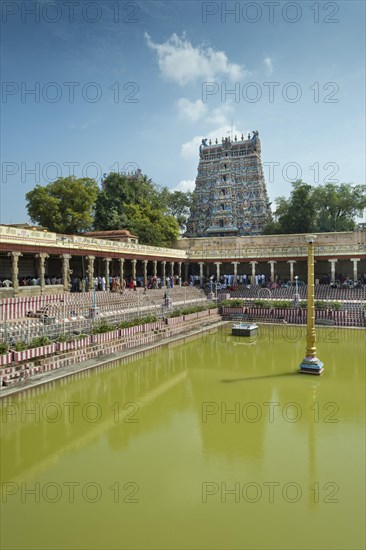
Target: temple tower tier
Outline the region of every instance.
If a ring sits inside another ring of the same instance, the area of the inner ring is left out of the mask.
[[[200,157],[194,193],[195,200],[187,226],[186,237],[193,237],[256,235],[260,234],[270,215],[270,210],[267,192],[263,174],[261,155],[261,144],[256,130],[247,140],[242,134],[241,140],[228,138],[223,138],[221,143],[207,143],[207,139],[203,139],[200,148]]]

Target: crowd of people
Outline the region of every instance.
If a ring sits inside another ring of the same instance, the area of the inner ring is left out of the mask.
[[[109,290],[117,292],[126,289],[135,289],[138,287],[146,287],[146,289],[155,289],[164,287],[171,288],[184,284],[179,276],[169,276],[164,279],[159,276],[149,276],[145,285],[143,276],[138,276],[134,279],[131,275],[121,281],[120,277],[109,276]],[[71,292],[82,292],[88,290],[88,276],[72,275],[70,279],[70,288]],[[19,279],[19,286],[40,286],[40,278],[36,276],[27,276]],[[94,277],[93,286],[99,291],[104,291],[108,289],[106,277],[104,275]],[[45,275],[45,285],[60,285],[64,283],[62,277],[51,276]],[[0,279],[0,287],[7,288],[12,287],[13,283],[9,277],[5,277],[4,279]]]
[[[157,275],[148,277],[145,285],[144,279],[141,275],[134,278],[130,276],[121,281],[119,277],[109,276],[109,291],[118,292],[127,288],[136,290],[138,286],[148,289],[156,289],[164,287],[169,288],[176,286],[188,285],[192,286],[201,284],[201,280],[199,275],[190,275],[188,283],[182,282],[182,279],[177,275],[164,277],[165,279]],[[204,286],[208,286],[218,283],[223,288],[233,289],[239,285],[250,286],[254,285],[271,289],[279,288],[283,287],[287,288],[295,284],[288,279],[281,279],[277,274],[274,281],[271,281],[270,277],[264,274],[256,274],[253,280],[252,275],[238,275],[236,285],[234,279],[234,275],[221,275],[218,280],[213,274],[210,279],[204,278]],[[328,285],[332,288],[360,288],[362,284],[366,284],[366,272],[356,280],[346,275],[337,274],[334,283],[331,282],[331,276],[328,274],[323,274],[319,280],[319,284]],[[88,276],[72,275],[70,282],[70,288],[71,292],[85,292],[88,288]],[[19,286],[40,286],[40,278],[36,276],[27,276],[19,279]],[[104,275],[94,277],[93,286],[99,291],[104,291],[108,288],[106,277]],[[62,277],[46,275],[45,280],[45,285],[60,285],[64,283]],[[0,278],[0,287],[7,288],[12,287],[12,281],[9,277],[5,277],[2,281]],[[298,279],[297,285],[302,285],[306,283]]]
[[[40,278],[36,276],[28,276],[19,278],[18,282],[19,286],[40,286]],[[62,284],[62,278],[54,276],[45,276],[45,285],[53,285]],[[0,286],[7,287],[11,287],[13,283],[10,278],[6,278],[3,280],[0,279]]]
[[[236,285],[233,273],[230,275],[221,275],[218,280],[216,276],[212,275],[209,280],[204,279],[203,287],[209,287],[213,284],[219,284],[221,289],[235,290],[239,286],[244,286],[248,288],[255,285],[260,287],[267,288],[271,290],[279,288],[288,288],[295,285],[302,286],[307,282],[298,278],[297,283],[295,281],[291,282],[289,278],[282,279],[278,274],[273,282],[270,277],[263,274],[257,274],[254,278],[250,275],[237,275]],[[338,275],[333,284],[331,281],[331,276],[325,273],[319,280],[319,284],[323,285],[327,285],[333,288],[359,288],[366,283],[366,273],[355,280],[348,276]],[[190,285],[200,284],[200,276],[196,275],[190,275]]]
[[[150,289],[167,288],[171,288],[182,285],[182,279],[177,275],[173,276],[169,276],[164,279],[159,276],[149,276],[145,284],[143,276],[138,276],[134,279],[132,276],[122,279],[119,277],[109,276],[109,283],[104,275],[94,277],[93,284],[93,288],[98,291],[104,291],[109,290],[113,292],[122,292],[126,289],[137,290],[138,287],[142,287],[146,290]],[[71,279],[71,292],[84,292],[88,287],[88,277],[74,276]]]
[[[237,275],[236,284],[234,275],[221,275],[218,280],[216,276],[211,276],[209,281],[202,286],[211,286],[211,284],[219,284],[221,289],[222,288],[234,290],[239,286],[244,286],[249,288],[253,285],[272,289],[291,286],[290,280],[281,280],[279,276],[276,276],[275,281],[271,281],[270,277],[269,277],[264,274],[257,274],[254,278],[250,275],[244,275]],[[192,284],[199,284],[200,280],[200,276],[191,276]],[[297,284],[304,284],[301,280]]]
[[[331,278],[329,274],[324,274],[320,280],[320,284],[330,285],[332,289],[333,288],[360,288],[362,284],[366,284],[366,272],[356,280],[348,276],[341,274],[336,274],[335,281],[331,283]]]

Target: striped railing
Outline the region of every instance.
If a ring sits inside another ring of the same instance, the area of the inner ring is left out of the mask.
[[[32,376],[39,374],[43,372],[47,372],[91,359],[126,350],[136,348],[160,341],[173,335],[182,333],[182,323],[165,332],[162,330],[155,330],[166,326],[161,322],[155,322],[113,331],[112,335],[115,339],[109,341],[101,337],[99,343],[92,342],[90,337],[73,342],[58,343],[58,354],[46,356],[44,353],[56,348],[56,344],[51,345],[48,349],[43,349],[43,355],[37,355],[36,349],[25,351],[32,353],[16,352],[12,352],[13,358],[15,353],[24,355],[16,357],[23,357],[25,362],[12,364],[0,369],[0,386],[7,386],[12,385]],[[64,344],[76,344],[80,342],[80,349],[65,349]],[[41,357],[40,361],[41,365],[36,365],[28,360],[36,357]],[[107,333],[94,335],[95,336],[105,337]],[[213,315],[211,322],[217,321]]]
[[[13,355],[13,361],[17,363],[20,362],[25,361],[39,357],[42,357],[48,355],[55,354],[57,346],[56,343],[51,343],[51,344],[43,346],[32,348],[22,351],[12,351]]]
[[[288,322],[299,324],[305,324],[307,320],[307,313],[306,309],[282,308],[255,308],[249,307],[245,308],[234,308],[222,307],[222,315],[225,317],[231,317],[247,315],[252,318],[270,321],[284,320]],[[315,309],[315,320],[332,320],[336,326],[353,326],[362,327],[366,325],[364,316],[361,311],[350,314],[345,310],[323,310]]]

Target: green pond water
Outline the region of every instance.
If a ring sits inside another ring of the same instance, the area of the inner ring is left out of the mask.
[[[325,365],[325,373],[320,377],[297,374],[305,349],[305,328],[263,325],[255,340],[230,336],[230,324],[209,333],[150,352],[133,360],[93,370],[6,398],[1,401],[1,548],[6,549],[288,549],[360,549],[365,547],[365,431],[365,331],[329,328],[317,329],[317,354]]]

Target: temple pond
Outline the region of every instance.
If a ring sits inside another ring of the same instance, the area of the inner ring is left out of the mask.
[[[360,549],[365,547],[365,437],[364,432],[365,394],[365,333],[360,330],[329,328],[317,329],[319,358],[324,362],[326,372],[320,377],[297,374],[305,349],[305,327],[261,325],[257,337],[248,339],[230,336],[230,324],[197,337],[163,347],[131,360],[88,371],[1,400],[1,547],[9,549],[141,549],[223,549]]]

